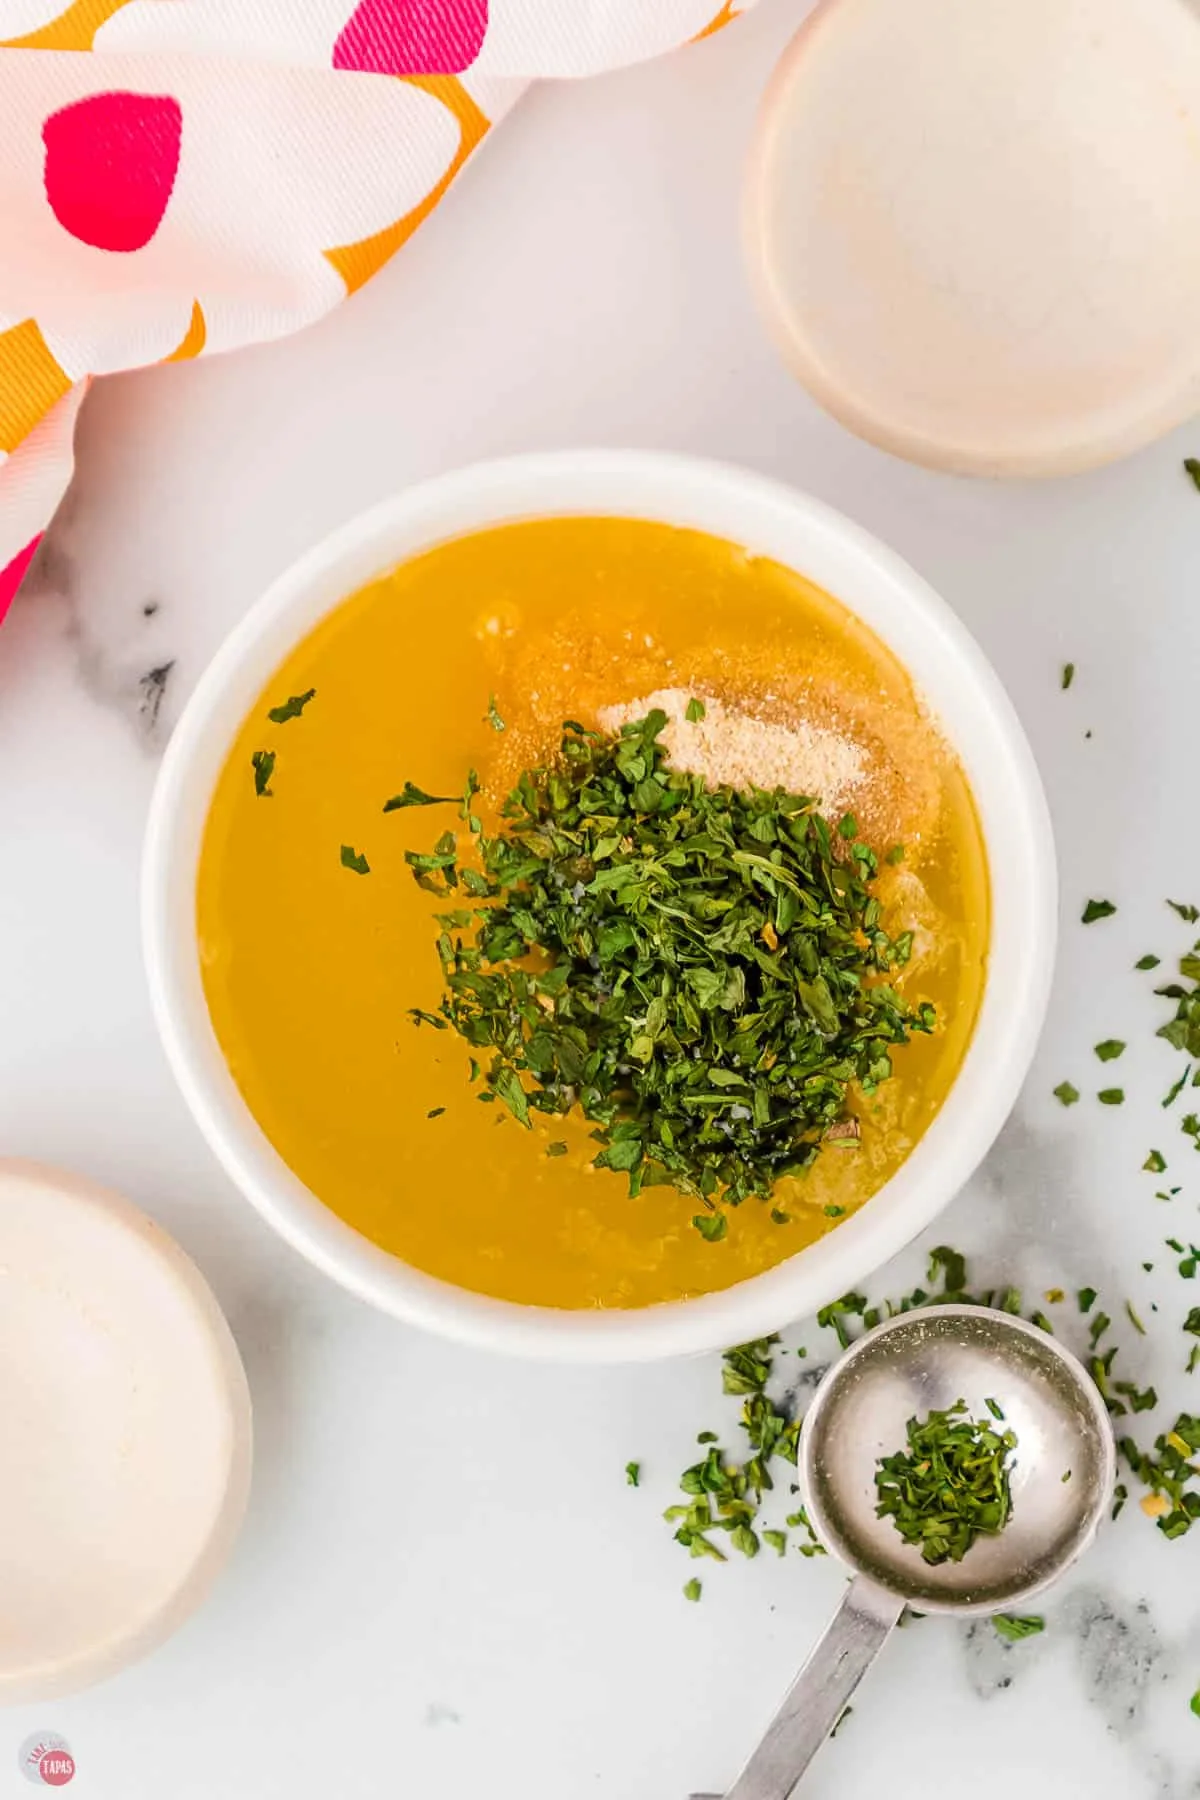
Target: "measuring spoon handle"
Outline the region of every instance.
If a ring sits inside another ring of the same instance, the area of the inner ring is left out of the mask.
[[[852,1580],[834,1617],[791,1686],[763,1738],[726,1796],[726,1800],[788,1800],[901,1616],[904,1602],[861,1575]]]

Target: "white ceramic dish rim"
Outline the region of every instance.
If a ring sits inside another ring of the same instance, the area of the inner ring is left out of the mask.
[[[0,1706],[43,1702],[86,1689],[122,1671],[164,1644],[204,1602],[229,1558],[241,1528],[248,1503],[253,1457],[252,1403],[245,1370],[226,1318],[200,1270],[170,1235],[124,1197],[76,1175],[25,1158],[0,1160],[0,1177],[10,1176],[30,1185],[67,1192],[74,1199],[104,1212],[116,1226],[154,1253],[164,1286],[173,1288],[207,1352],[208,1374],[225,1416],[227,1453],[219,1502],[214,1506],[206,1537],[189,1564],[180,1566],[175,1587],[149,1610],[131,1618],[127,1628],[54,1663],[0,1669]]]
[[[477,1347],[579,1362],[637,1361],[706,1350],[757,1337],[811,1311],[864,1279],[925,1228],[970,1176],[1003,1126],[1032,1058],[1048,999],[1056,938],[1057,882],[1049,814],[1034,759],[1009,698],[977,645],[949,607],[900,558],[833,509],[760,475],[717,463],[644,451],[584,450],[534,454],[470,467],[419,484],[365,512],[305,554],[274,583],[222,645],[196,688],[167,749],[151,807],[143,864],[143,921],[146,963],[154,1010],[170,1064],[204,1135],[232,1180],[291,1245],[347,1289],[399,1318]],[[857,1214],[784,1264],[719,1293],[639,1309],[569,1311],[510,1303],[463,1290],[410,1267],[361,1236],[318,1201],[279,1157],[242,1100],[213,1033],[203,993],[195,928],[195,880],[202,833],[213,788],[235,733],[286,654],[346,595],[420,550],[488,525],[525,518],[588,514],[647,518],[709,531],[797,569],[842,600],[896,651],[959,752],[975,793],[991,863],[993,920],[986,991],[971,1047],[940,1113],[903,1167]]]
[[[824,0],[798,30],[775,67],[761,103],[746,169],[743,193],[743,236],[748,272],[762,318],[783,362],[795,377],[831,416],[864,440],[899,457],[928,468],[991,479],[1051,479],[1082,473],[1132,455],[1194,417],[1200,402],[1200,384],[1194,374],[1146,388],[1141,397],[1103,417],[1081,414],[1074,430],[1066,420],[1049,427],[1034,422],[1004,445],[962,435],[941,437],[871,405],[870,395],[854,393],[839,380],[804,336],[795,307],[778,282],[772,249],[770,186],[777,138],[795,86],[803,84],[809,55],[818,48],[824,34],[838,30],[849,16],[848,0]]]

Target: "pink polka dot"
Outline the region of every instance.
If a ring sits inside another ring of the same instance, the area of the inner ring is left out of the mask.
[[[181,109],[173,97],[108,91],[74,103],[47,117],[42,133],[45,150],[44,182],[47,198],[60,226],[84,243],[117,253],[142,249],[154,235],[166,209],[176,177],[181,143]]]
[[[0,620],[2,620],[22,581],[43,534],[40,533],[0,571]]]
[[[488,0],[361,0],[334,45],[333,67],[395,75],[457,74],[471,66],[482,48],[488,21]]]

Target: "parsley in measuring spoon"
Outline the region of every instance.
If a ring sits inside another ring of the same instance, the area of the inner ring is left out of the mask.
[[[877,1517],[891,1517],[903,1541],[920,1549],[923,1559],[930,1564],[961,1560],[979,1536],[999,1534],[1012,1515],[1008,1465],[1016,1444],[1016,1434],[992,1421],[971,1420],[964,1400],[943,1411],[933,1410],[924,1419],[912,1418],[907,1423],[908,1449],[880,1459],[875,1479],[878,1496]]]

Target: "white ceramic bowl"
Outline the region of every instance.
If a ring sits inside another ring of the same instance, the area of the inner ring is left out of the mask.
[[[143,891],[146,958],[153,1001],[167,1054],[197,1122],[231,1177],[285,1239],[338,1282],[393,1315],[478,1346],[577,1361],[644,1360],[746,1341],[806,1314],[861,1281],[928,1225],[979,1164],[1009,1113],[1034,1051],[1048,995],[1056,932],[1056,873],[1051,828],[1036,766],[1010,702],[984,656],[953,613],[906,564],[859,528],[826,506],[754,474],[712,463],[642,452],[584,451],[542,454],[471,467],[410,489],[351,522],[302,558],[273,585],[219,650],[185,710],[164,759],[147,829]],[[323,1206],[282,1161],[248,1110],[227,1068],[207,1014],[197,948],[195,890],[202,834],[215,782],[243,719],[286,654],[341,600],[394,565],[440,542],[497,523],[535,517],[588,514],[647,518],[695,528],[738,542],[808,576],[859,615],[900,658],[959,753],[977,800],[990,862],[993,914],[988,978],[977,1028],[959,1076],[934,1122],[902,1168],[864,1207],[830,1234],[770,1271],[717,1294],[633,1311],[569,1311],[521,1305],[476,1295],[419,1272],[371,1243]]]
[[[1200,402],[1200,13],[1191,0],[1014,0],[983,6],[943,0],[822,0],[783,55],[764,98],[747,170],[745,216],[748,265],[764,318],[788,366],[819,403],[851,430],[896,455],[955,472],[1012,479],[1066,475],[1128,455],[1195,415]]]
[[[233,1547],[246,1506],[251,1468],[251,1405],[242,1363],[219,1306],[196,1266],[164,1231],[127,1201],[74,1176],[27,1161],[0,1161],[0,1439],[5,1447],[0,1499],[0,1705],[44,1701],[106,1679],[164,1642],[200,1606]]]

